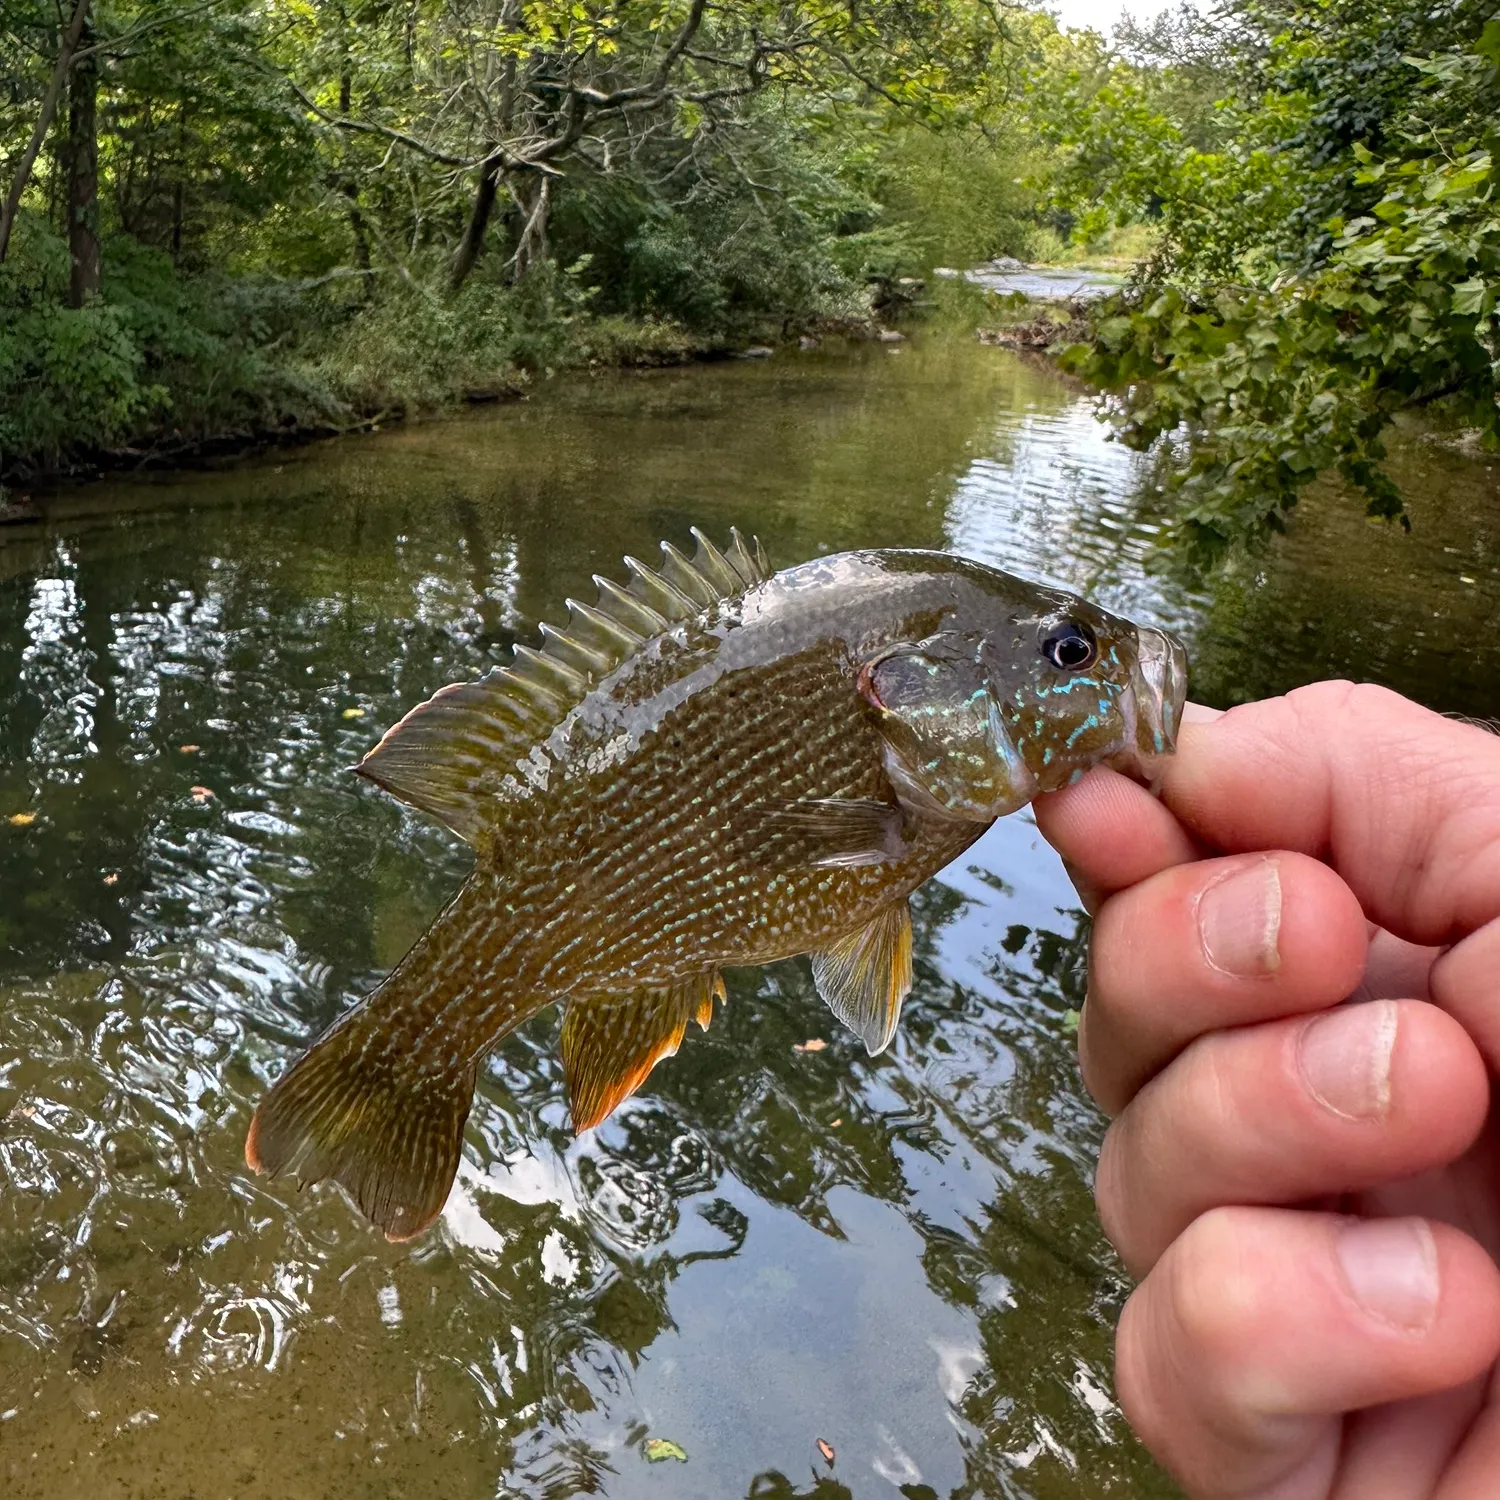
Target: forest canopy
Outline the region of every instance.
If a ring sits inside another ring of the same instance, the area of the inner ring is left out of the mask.
[[[1132,249],[1135,269],[1064,361],[1099,387],[1123,440],[1158,452],[1178,537],[1200,561],[1275,528],[1316,476],[1337,473],[1379,517],[1403,518],[1402,498],[1381,465],[1391,423],[1416,410],[1500,441],[1500,208],[1496,207],[1500,32],[1495,0],[1221,0],[1100,35],[1060,31],[1049,13],[1001,0],[0,0],[0,477],[56,468],[103,453],[171,454],[220,435],[331,427],[498,393],[563,364],[663,358],[830,329],[869,329],[933,265]]]
[[[403,408],[486,391],[566,359],[767,337],[869,315],[868,289],[941,256],[967,259],[1026,247],[1036,223],[1016,168],[1024,146],[1013,106],[1050,22],[983,0],[866,0],[858,5],[718,0],[3,0],[0,249],[0,458],[57,462],[70,452]]]

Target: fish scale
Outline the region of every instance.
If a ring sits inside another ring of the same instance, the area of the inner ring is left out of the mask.
[[[511,667],[440,691],[395,726],[357,769],[392,793],[443,820],[475,847],[475,868],[463,888],[389,978],[314,1045],[261,1102],[246,1147],[256,1169],[338,1180],[391,1238],[417,1233],[439,1211],[454,1172],[479,1060],[521,1021],[549,1002],[566,1005],[561,1041],[576,1126],[595,1125],[681,1044],[689,1019],[709,1024],[722,968],[811,954],[819,992],[875,1053],[888,1043],[912,975],[908,894],[977,839],[992,819],[1101,760],[1146,756],[1170,741],[1182,687],[1180,649],[1085,602],[946,554],[875,552],[828,557],[773,575],[737,533],[727,554],[701,538],[693,562],[667,548],[660,575],[632,560],[629,590],[600,581],[597,605],[570,604],[572,632],[544,627],[540,650],[519,647]],[[1052,663],[1046,642],[1058,628],[1094,643],[1096,672]]]

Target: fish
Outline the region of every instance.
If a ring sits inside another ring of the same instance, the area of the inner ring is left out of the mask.
[[[511,1031],[546,1005],[561,1005],[560,1047],[575,1130],[597,1127],[725,1000],[722,970],[808,955],[818,994],[875,1056],[891,1043],[912,978],[910,894],[969,847],[991,823],[1103,762],[1149,779],[1174,747],[1186,689],[1187,659],[1177,639],[1072,595],[944,551],[853,550],[773,572],[759,543],[733,531],[723,551],[695,528],[693,557],[666,542],[656,568],[626,557],[627,585],[597,576],[594,603],[569,600],[567,627],[541,625],[539,646],[515,645],[513,662],[476,680],[447,685],[402,718],[354,768],[360,776],[444,824],[473,848],[473,873],[395,970],[315,1041],[258,1103],[246,1141],[246,1163],[258,1173],[337,1182],[389,1240],[411,1239],[439,1216],[455,1175],[480,1061]]]

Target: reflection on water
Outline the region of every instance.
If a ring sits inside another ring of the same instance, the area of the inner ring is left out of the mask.
[[[387,1246],[335,1192],[259,1183],[240,1160],[252,1102],[303,1042],[394,962],[461,879],[466,859],[451,838],[343,774],[380,729],[443,682],[482,670],[597,572],[695,524],[758,530],[776,562],[861,544],[946,546],[1068,584],[1194,637],[1199,695],[1223,701],[1340,669],[1391,681],[1446,708],[1491,712],[1499,662],[1486,625],[1500,599],[1487,499],[1494,471],[1432,450],[1413,450],[1407,481],[1426,490],[1414,539],[1368,528],[1346,507],[1324,502],[1296,540],[1201,598],[1149,579],[1140,459],[1102,440],[1084,397],[1008,353],[936,342],[555,386],[525,405],[281,456],[223,475],[89,490],[55,503],[47,526],[0,536],[0,817],[0,931],[0,1482],[7,1496],[758,1496],[1163,1496],[1172,1492],[1123,1429],[1109,1396],[1109,1329],[1126,1287],[1089,1214],[1088,1183],[1102,1125],[1078,1090],[1063,1014],[1081,998],[1083,940],[1071,891],[1025,815],[1003,822],[915,903],[918,980],[897,1045],[875,1061],[829,1019],[801,962],[730,975],[730,1004],[603,1129],[571,1139],[550,1014],[513,1036],[483,1074],[460,1179],[439,1227],[412,1246]],[[689,1461],[647,1464],[649,1437],[680,1443]]]

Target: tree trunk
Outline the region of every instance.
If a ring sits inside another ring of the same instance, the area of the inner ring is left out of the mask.
[[[354,242],[356,266],[367,273],[371,268],[371,255],[368,235],[359,202],[359,183],[351,173],[339,185],[348,202],[348,217]],[[341,60],[340,87],[340,115],[349,118],[352,102],[352,75],[346,45]],[[343,149],[347,159],[349,147],[346,140]],[[343,34],[347,41],[347,25]]]
[[[50,83],[42,101],[35,127],[16,167],[10,188],[0,211],[0,264],[5,261],[19,205],[35,164],[36,159],[54,117],[62,90],[87,19],[92,0],[77,0],[73,14],[61,39],[58,57]]]
[[[501,175],[499,160],[490,158],[482,166],[471,212],[462,238],[453,258],[450,282],[451,290],[456,292],[461,288],[477,261],[483,247],[485,235],[494,207]]]
[[[497,160],[487,160],[482,168],[470,216],[462,239],[454,255],[451,271],[451,290],[456,293],[464,283],[479,258],[500,185],[502,170]],[[502,138],[511,127],[515,106],[515,82],[516,60],[513,54],[506,57],[502,75],[499,114],[499,133]],[[502,8],[500,25],[504,31],[512,31],[520,24],[521,12],[518,0],[507,0]],[[499,149],[496,143],[491,145],[491,151]]]
[[[179,100],[176,135],[177,139],[177,158],[173,197],[171,237],[171,255],[174,266],[180,265],[183,247],[186,191],[187,161],[187,128],[189,108],[186,97]]]
[[[98,198],[98,151],[96,110],[98,86],[97,55],[88,54],[73,67],[69,85],[67,218],[70,259],[69,306],[79,309],[99,291],[101,274]],[[91,31],[87,26],[80,37],[86,47],[91,39]]]

